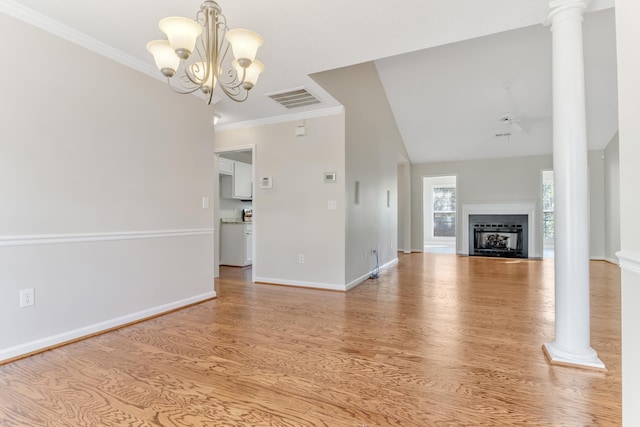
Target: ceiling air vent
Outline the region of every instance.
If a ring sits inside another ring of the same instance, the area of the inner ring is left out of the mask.
[[[291,109],[320,103],[322,102],[304,88],[301,88],[284,92],[268,94],[270,98],[287,108]]]

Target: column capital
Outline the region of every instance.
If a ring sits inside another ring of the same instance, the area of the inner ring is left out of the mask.
[[[588,5],[591,0],[549,0],[549,11],[546,22],[546,25],[552,25],[562,20],[572,18],[582,18]]]

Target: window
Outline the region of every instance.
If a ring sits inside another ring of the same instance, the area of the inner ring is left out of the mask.
[[[554,212],[554,192],[553,175],[551,175],[550,180],[544,178],[542,193],[543,215],[543,235],[545,240],[554,240],[554,234],[555,223]]]
[[[433,237],[455,237],[456,207],[456,186],[433,186]]]

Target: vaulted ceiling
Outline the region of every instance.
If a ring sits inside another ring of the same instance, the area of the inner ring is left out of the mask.
[[[286,118],[294,119],[334,111],[340,104],[308,75],[366,62],[374,61],[411,160],[416,163],[551,153],[551,36],[549,27],[544,26],[548,6],[545,0],[348,0],[301,1],[279,0],[218,0],[231,28],[250,28],[263,35],[265,42],[258,55],[267,67],[247,102],[238,104],[221,96],[215,107],[207,106],[221,115],[220,128],[230,128]],[[174,15],[194,17],[201,0],[78,1],[74,0],[0,0],[0,10],[111,57],[153,77],[161,78],[145,48],[146,42],[164,36],[156,25],[161,18]],[[589,148],[603,149],[617,130],[617,92],[613,0],[593,0],[585,20],[585,52]],[[301,87],[305,88],[322,100],[319,104],[289,111],[265,95]],[[506,115],[514,121],[498,120]]]

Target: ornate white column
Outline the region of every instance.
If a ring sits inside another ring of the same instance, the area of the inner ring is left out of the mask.
[[[551,0],[548,22],[551,26],[552,38],[553,122],[553,149],[555,216],[555,341],[543,345],[545,353],[552,364],[576,365],[604,370],[604,365],[590,345],[590,317],[588,180],[583,42],[582,26],[584,13],[588,0]]]

